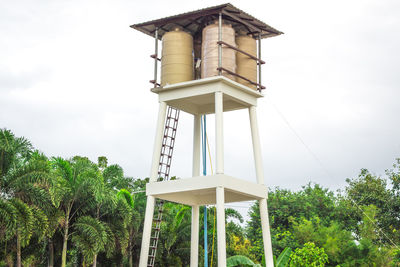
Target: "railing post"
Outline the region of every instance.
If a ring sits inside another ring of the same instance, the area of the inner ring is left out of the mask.
[[[156,27],[155,32],[155,45],[154,62],[154,88],[158,87],[157,86],[158,70],[158,27]]]
[[[218,39],[219,40],[218,45],[218,65],[219,75],[222,75],[222,42],[222,13],[219,13],[218,31],[219,36]]]
[[[262,78],[261,67],[261,63],[262,62],[258,61],[258,79],[259,89],[257,89],[261,92],[262,87],[261,83],[262,85],[261,76]],[[258,54],[257,56],[260,61],[261,59],[261,32],[259,32],[258,37]]]

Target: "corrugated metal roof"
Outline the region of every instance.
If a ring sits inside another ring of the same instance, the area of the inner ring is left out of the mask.
[[[129,26],[153,37],[156,28],[158,28],[158,33],[160,40],[166,32],[174,30],[174,28],[179,27],[186,31],[190,32],[194,36],[200,35],[203,28],[217,19],[221,12],[224,22],[231,24],[234,29],[238,32],[240,31],[245,32],[256,37],[261,32],[261,38],[266,38],[284,34],[270,26],[228,3],[220,5],[206,8],[177,15],[167,17],[146,22],[136,24]]]

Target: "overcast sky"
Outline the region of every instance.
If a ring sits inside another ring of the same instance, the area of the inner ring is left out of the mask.
[[[280,36],[263,40],[263,58],[267,63],[263,68],[263,80],[267,88],[264,99],[259,100],[258,113],[266,184],[272,188],[277,186],[297,190],[310,181],[318,183],[335,190],[345,186],[345,179],[357,176],[361,168],[368,168],[372,173],[383,174],[400,154],[400,55],[400,0],[347,0],[325,1],[318,0],[252,1],[230,1],[237,7],[285,33]],[[0,5],[0,127],[10,129],[18,136],[24,136],[48,156],[71,157],[75,155],[87,156],[95,162],[98,156],[107,156],[110,163],[120,164],[128,176],[143,178],[149,174],[158,105],[157,96],[149,91],[153,72],[153,62],[149,56],[153,51],[153,38],[129,28],[129,25],[220,4],[226,1],[206,1],[48,0],[1,0]],[[254,182],[255,178],[247,110],[225,113],[225,173]],[[192,116],[184,113],[180,119],[171,175],[186,177],[191,175]],[[212,116],[208,116],[210,144],[214,151]],[[298,135],[312,152],[307,150]]]

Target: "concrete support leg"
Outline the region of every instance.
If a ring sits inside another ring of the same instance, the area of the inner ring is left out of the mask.
[[[216,92],[215,95],[215,120],[216,142],[216,174],[223,174],[224,172],[224,150],[223,129],[223,96],[222,92]]]
[[[192,205],[192,216],[191,221],[192,219],[191,228],[191,246],[190,263],[190,267],[197,267],[198,265],[198,258],[199,252],[198,254],[199,240],[199,207],[198,205],[194,205],[193,207]]]
[[[265,257],[266,267],[274,267],[273,258],[272,244],[271,242],[270,229],[268,213],[267,204],[267,200],[262,198],[259,202],[260,215],[261,219],[262,231],[263,240]]]
[[[201,146],[201,115],[194,115],[193,139],[193,146],[192,167],[192,175],[193,177],[197,176],[200,176],[200,172]]]
[[[253,147],[253,150],[255,165],[257,181],[260,184],[264,184],[264,175],[262,161],[261,148],[256,111],[256,106],[250,106],[249,111],[250,123]],[[263,240],[266,263],[266,267],[273,267],[273,258],[272,247],[269,222],[267,206],[267,198],[259,200],[260,215],[261,219]]]
[[[143,230],[142,239],[141,251],[140,256],[139,267],[147,267],[150,242],[152,223],[154,211],[155,199],[153,196],[148,196],[147,199],[145,217]]]
[[[152,162],[150,176],[150,182],[155,182],[158,178],[158,167],[160,158],[162,142],[163,140],[163,135],[165,124],[165,119],[167,106],[165,102],[160,102],[159,107],[159,111],[156,129],[156,133],[154,142],[153,151]]]
[[[199,243],[199,206],[195,204],[192,208],[192,213],[191,236],[191,246],[190,263],[190,267],[198,267],[198,259],[199,251],[198,253]],[[200,160],[201,138],[201,115],[194,115],[193,139],[193,152],[192,175],[193,177],[200,176]]]
[[[252,105],[249,109],[249,114],[251,131],[253,148],[253,152],[255,165],[257,182],[260,184],[264,184],[264,177],[262,161],[261,148],[260,140],[259,135],[258,125],[256,111],[256,107]]]
[[[217,235],[218,257],[218,267],[226,267],[226,245],[225,224],[225,220],[224,199],[224,187],[217,187],[216,190],[216,195],[217,223]]]
[[[154,142],[152,162],[150,174],[150,182],[155,182],[158,177],[158,167],[163,137],[163,133],[165,121],[165,117],[166,111],[167,106],[165,102],[160,102],[159,107],[159,111],[156,129],[155,141]],[[152,224],[154,212],[155,198],[149,195],[147,198],[147,200],[142,240],[141,251],[140,256],[139,267],[147,267],[149,250]]]

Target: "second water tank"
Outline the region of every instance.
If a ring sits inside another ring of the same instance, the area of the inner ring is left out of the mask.
[[[205,78],[220,75],[217,69],[219,64],[218,56],[218,52],[219,28],[217,21],[216,23],[207,26],[203,29],[202,36],[202,51],[201,74],[201,78]],[[236,70],[236,59],[235,55],[236,51],[223,45],[222,54],[222,67],[230,71],[235,72]],[[223,41],[233,46],[236,46],[235,39],[235,31],[231,26],[226,24],[222,24],[222,41]],[[223,71],[222,75],[233,80],[236,80],[236,77],[227,73]]]

